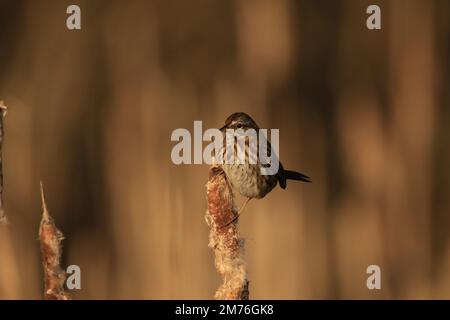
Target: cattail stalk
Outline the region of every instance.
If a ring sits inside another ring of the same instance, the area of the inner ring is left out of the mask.
[[[235,209],[233,193],[224,173],[222,169],[218,166],[213,166],[210,170],[210,174],[207,186],[207,193],[208,209],[206,215],[206,221],[210,228],[209,247],[214,251],[215,257],[215,266],[218,272],[222,277],[223,283],[218,289],[215,294],[215,299],[222,300],[248,300],[249,296],[249,282],[247,276],[247,267],[244,258],[244,239],[239,237],[238,220],[229,223],[237,214]]]
[[[61,242],[64,238],[60,230],[58,230],[54,223],[53,219],[48,212],[45,200],[43,188],[41,182],[41,193],[43,213],[39,229],[39,236],[44,274],[44,283],[45,287],[44,296],[45,300],[70,300],[70,296],[65,292],[64,287],[66,276],[65,272],[60,268],[60,263],[62,252],[62,247]]]
[[[6,114],[7,110],[7,107],[5,106],[3,101],[0,101],[0,225],[5,224],[7,224],[8,220],[5,214],[3,206],[3,166],[2,151],[4,136],[4,128],[3,119]]]

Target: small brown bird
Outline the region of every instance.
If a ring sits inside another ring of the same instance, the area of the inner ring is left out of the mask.
[[[242,196],[247,197],[247,199],[239,211],[235,218],[224,226],[228,225],[237,219],[247,203],[253,198],[260,199],[267,195],[278,183],[282,189],[286,188],[287,180],[294,180],[306,182],[311,182],[309,177],[301,173],[284,169],[280,161],[277,173],[272,175],[264,175],[260,173],[263,166],[268,167],[261,163],[259,157],[259,151],[256,164],[251,164],[248,158],[249,140],[247,137],[245,141],[246,146],[245,151],[246,158],[244,163],[239,163],[233,162],[228,165],[225,161],[222,166],[228,180],[231,184]],[[225,133],[227,129],[231,129],[235,130],[242,129],[244,132],[249,129],[254,129],[257,133],[259,128],[255,121],[248,115],[242,112],[238,112],[231,115],[227,118],[224,125],[220,130]],[[267,141],[267,155],[270,156],[273,151],[269,141]],[[224,160],[226,150],[225,135],[224,133],[224,143],[221,151]],[[234,149],[236,153],[237,140],[235,138]]]

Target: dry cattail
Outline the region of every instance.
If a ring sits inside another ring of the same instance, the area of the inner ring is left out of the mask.
[[[64,238],[60,230],[58,230],[54,223],[53,219],[48,212],[45,200],[43,188],[41,182],[41,194],[43,210],[43,213],[39,229],[39,237],[41,248],[42,260],[44,272],[44,283],[45,287],[44,296],[46,300],[70,300],[70,296],[64,291],[64,286],[66,278],[65,272],[61,269],[60,264],[62,249],[61,242]]]
[[[247,270],[246,263],[244,259],[244,239],[239,238],[238,221],[236,220],[228,224],[236,215],[233,193],[224,173],[222,169],[217,166],[213,166],[210,170],[210,174],[207,186],[207,192],[208,210],[206,214],[206,221],[210,227],[209,247],[214,250],[215,258],[215,265],[218,272],[223,277],[223,283],[215,293],[215,299],[226,300],[224,299],[237,300],[248,300],[249,296],[249,282],[247,278]]]
[[[8,221],[6,216],[4,212],[3,203],[3,168],[2,151],[4,136],[4,128],[3,119],[6,114],[7,110],[7,108],[4,104],[4,102],[0,100],[0,225],[5,224],[7,224]]]

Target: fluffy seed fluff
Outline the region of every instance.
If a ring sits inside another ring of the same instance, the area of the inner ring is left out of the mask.
[[[208,209],[205,217],[206,221],[210,228],[209,243],[209,247],[214,251],[215,257],[215,266],[218,273],[222,276],[223,282],[215,294],[215,299],[222,300],[248,300],[249,296],[249,283],[247,275],[247,267],[244,258],[244,239],[239,237],[238,220],[234,221],[228,225],[225,224],[232,220],[236,214],[233,192],[223,170],[218,166],[213,166],[210,170],[210,174],[207,186],[207,193]]]

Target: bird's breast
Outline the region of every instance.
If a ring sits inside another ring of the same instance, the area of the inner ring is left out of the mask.
[[[275,176],[265,176],[261,175],[259,165],[253,165],[248,163],[246,164],[236,164],[230,165],[224,164],[223,167],[225,173],[232,186],[243,196],[250,198],[262,198],[276,186],[277,181]]]

